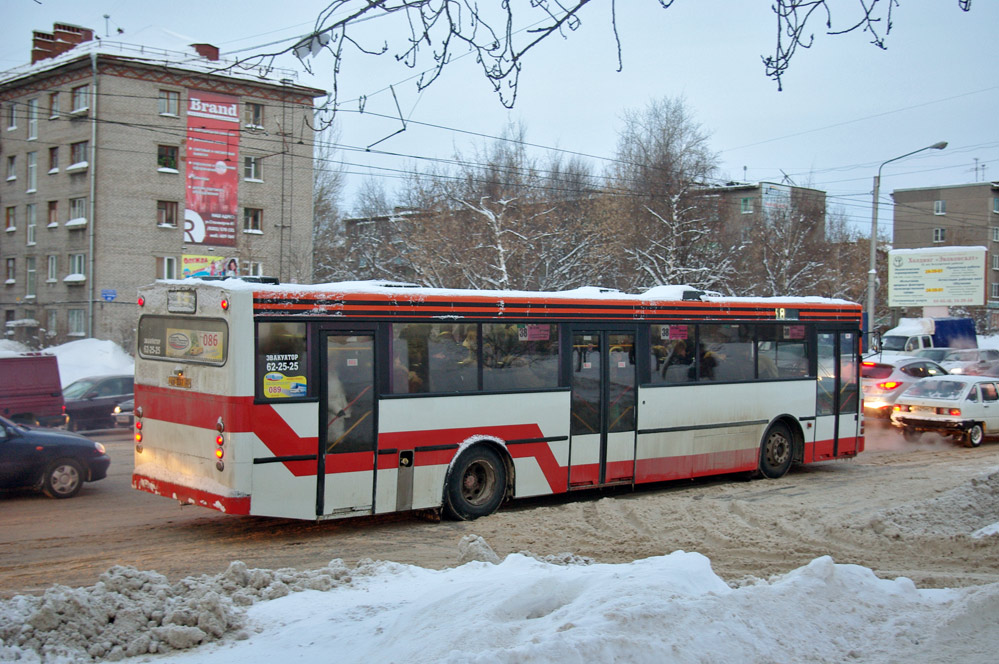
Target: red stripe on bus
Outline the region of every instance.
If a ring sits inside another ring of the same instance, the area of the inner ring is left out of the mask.
[[[138,474],[132,474],[132,488],[153,494],[176,499],[183,503],[195,504],[214,509],[229,514],[250,515],[250,496],[223,496],[181,485],[155,479]]]

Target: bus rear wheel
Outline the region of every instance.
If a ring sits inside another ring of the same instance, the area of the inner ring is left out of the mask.
[[[448,474],[445,484],[443,509],[447,517],[458,520],[471,520],[488,515],[496,511],[504,498],[506,486],[506,466],[496,451],[485,445],[478,445],[468,449],[461,454]]]
[[[762,475],[771,479],[778,479],[788,472],[793,458],[793,440],[787,425],[777,422],[770,426],[764,435],[760,451],[759,470]]]

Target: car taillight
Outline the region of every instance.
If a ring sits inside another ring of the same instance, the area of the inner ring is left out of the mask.
[[[961,408],[937,408],[939,414],[944,414],[957,417],[961,416]]]
[[[910,408],[909,406],[905,405],[900,405],[896,404],[893,408],[894,413],[895,412],[909,412]]]
[[[879,389],[890,390],[894,389],[900,385],[900,383],[896,381],[884,381],[876,385]]]

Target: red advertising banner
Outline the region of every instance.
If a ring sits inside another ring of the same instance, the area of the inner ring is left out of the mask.
[[[189,89],[188,94],[186,154],[186,185],[184,238],[187,243],[223,246],[236,246],[239,169],[238,157],[239,137],[239,102],[237,97]]]

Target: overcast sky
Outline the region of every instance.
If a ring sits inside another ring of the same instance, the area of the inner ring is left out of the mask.
[[[343,64],[340,101],[367,97],[365,116],[357,113],[357,103],[347,103],[341,117],[341,143],[363,148],[395,132],[400,122],[378,119],[370,113],[397,113],[388,85],[394,85],[403,114],[410,122],[406,131],[378,144],[378,150],[421,157],[448,157],[483,141],[453,129],[498,136],[510,121],[522,122],[531,143],[612,159],[624,109],[642,109],[652,97],[683,96],[721,158],[721,178],[753,182],[790,180],[827,191],[831,209],[841,208],[860,228],[870,228],[872,180],[881,162],[945,139],[950,145],[945,151],[930,151],[884,167],[881,190],[884,202],[892,189],[999,180],[998,81],[994,73],[998,53],[999,1],[974,0],[970,13],[959,11],[957,0],[900,0],[885,52],[869,44],[869,37],[859,32],[835,37],[818,34],[813,49],[799,52],[785,77],[783,93],[764,73],[761,56],[773,52],[776,26],[768,1],[677,0],[673,7],[663,10],[656,0],[617,2],[617,22],[623,50],[623,72],[617,73],[616,45],[610,26],[610,0],[597,0],[582,10],[580,30],[548,40],[525,62],[515,109],[505,110],[470,58],[459,59],[428,91],[417,92],[412,70],[388,60],[353,55]],[[85,26],[110,39],[178,48],[186,43],[208,42],[240,55],[276,48],[265,44],[307,33],[327,2],[307,0],[222,2],[179,0],[161,4],[119,0],[6,0],[0,47],[0,70],[25,65],[30,58],[31,30],[50,30],[55,20]],[[390,170],[410,168],[414,160],[360,152],[344,152],[350,174],[374,173],[391,189],[399,182]],[[314,61],[318,76],[300,75],[299,82],[329,89],[328,57]],[[831,0],[837,23],[845,24],[856,15],[857,0]],[[399,27],[380,20],[367,24],[382,34],[395,34]],[[890,228],[890,208],[881,207],[881,228]],[[606,163],[593,158],[597,170]]]

